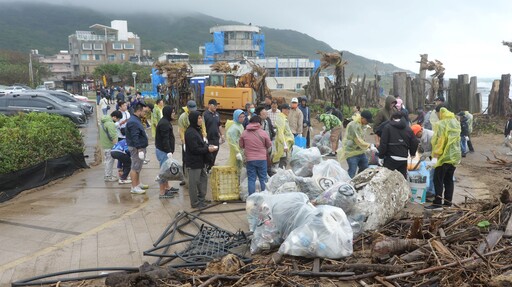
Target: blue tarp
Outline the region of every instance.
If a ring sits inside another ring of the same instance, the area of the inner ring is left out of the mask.
[[[259,50],[257,53],[257,57],[260,58],[264,58],[265,56],[265,36],[262,34],[253,33],[253,45],[255,46],[259,46]]]
[[[276,57],[276,61],[275,72],[275,77],[279,77],[279,68],[278,61],[279,63],[278,57]]]
[[[214,38],[215,54],[219,54],[224,53],[224,32],[214,32]]]
[[[204,59],[205,63],[213,63],[214,57],[215,48],[213,43],[212,42],[209,42],[205,43],[205,52]]]
[[[314,64],[313,73],[320,67],[321,63],[321,61],[319,60],[314,60],[312,61]]]

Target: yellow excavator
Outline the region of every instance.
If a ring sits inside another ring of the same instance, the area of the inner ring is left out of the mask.
[[[205,108],[207,108],[209,100],[214,99],[218,102],[217,109],[221,111],[230,113],[237,109],[245,109],[245,103],[256,103],[256,94],[251,87],[237,87],[235,76],[230,73],[216,72],[210,74],[209,78],[205,87],[204,96],[204,101],[203,101]]]

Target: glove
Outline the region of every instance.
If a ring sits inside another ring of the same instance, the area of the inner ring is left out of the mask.
[[[370,151],[375,152],[379,151],[378,150],[373,143],[372,145],[371,143],[370,147]]]
[[[468,141],[469,141],[469,136],[465,136],[465,140]]]
[[[138,156],[140,160],[144,160],[145,156],[144,151],[139,151],[138,154]]]
[[[172,159],[173,154],[172,153],[168,153],[167,155],[168,159]]]
[[[434,165],[436,164],[438,159],[436,158],[432,158],[431,163],[432,161],[433,166]]]
[[[378,164],[379,166],[383,166],[384,160],[385,159],[378,158]]]
[[[236,159],[239,161],[242,161],[243,159],[241,153],[237,153],[236,155]]]
[[[186,152],[186,145],[183,145],[183,152]]]
[[[208,144],[208,139],[205,137],[203,137],[204,142]]]
[[[509,140],[511,140],[512,138],[511,134],[510,136],[509,134],[506,138]]]

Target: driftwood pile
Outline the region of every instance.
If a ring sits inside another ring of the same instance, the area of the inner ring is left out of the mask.
[[[160,91],[161,94],[167,94],[171,96],[167,99],[167,104],[174,106],[185,106],[188,100],[191,99],[191,93],[189,81],[189,77],[192,72],[191,66],[187,63],[176,63],[160,62],[156,62],[155,67],[160,75],[165,74],[167,79],[166,84]]]

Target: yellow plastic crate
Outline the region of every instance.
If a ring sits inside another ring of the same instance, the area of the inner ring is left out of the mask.
[[[228,166],[213,166],[211,170],[210,182],[212,190],[212,196],[214,201],[219,201],[236,200],[240,199],[239,176],[238,170],[234,167]]]

